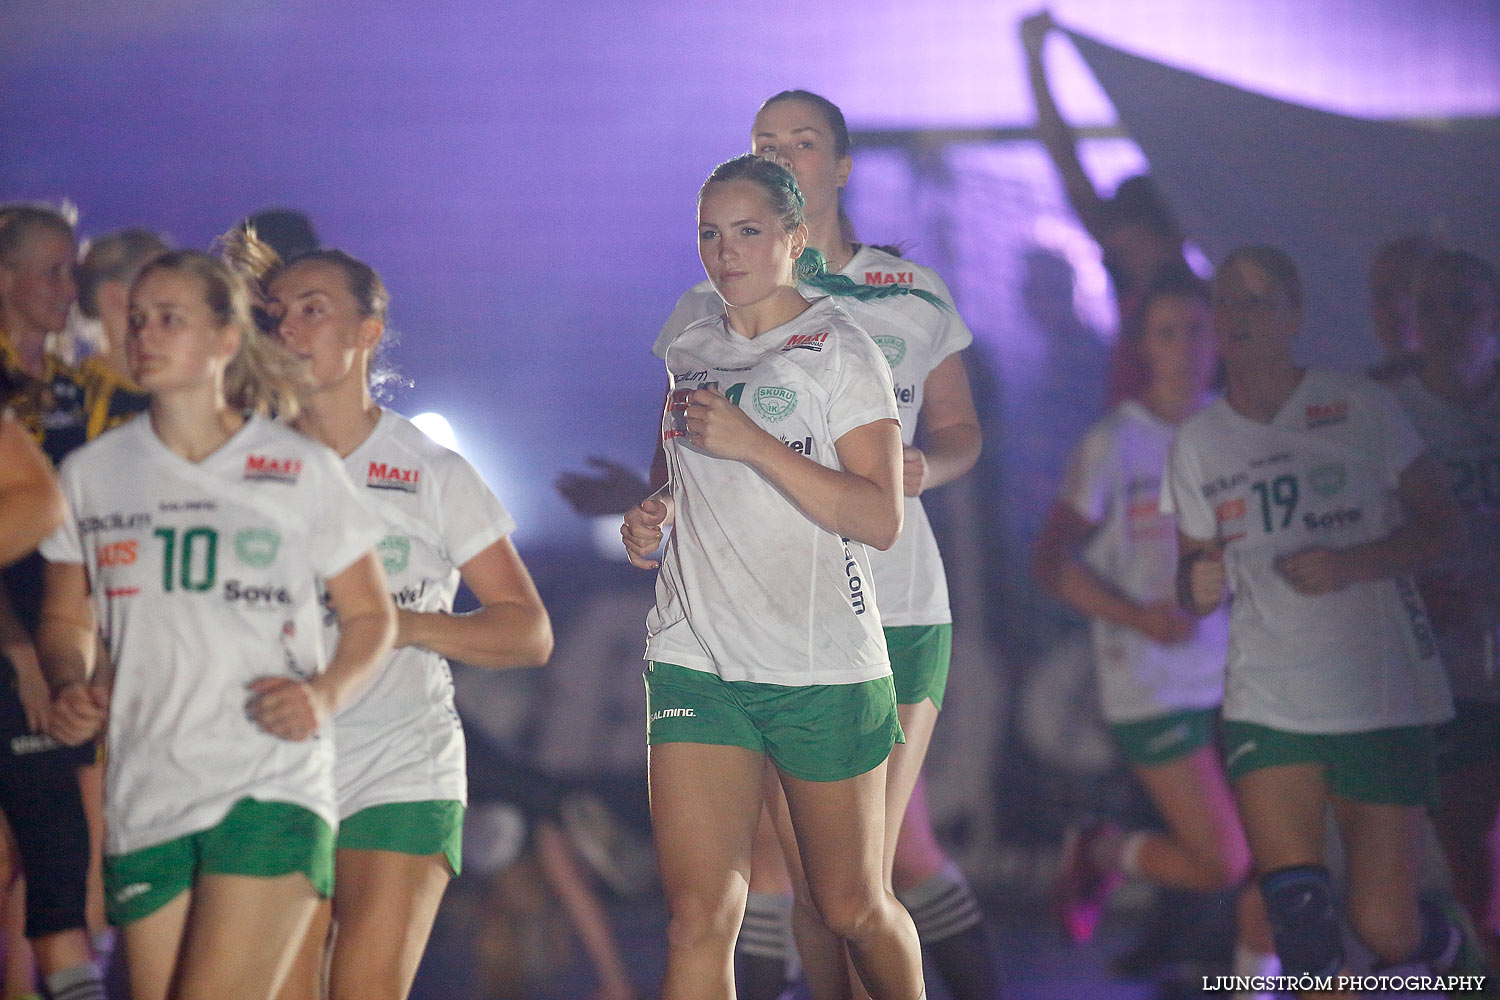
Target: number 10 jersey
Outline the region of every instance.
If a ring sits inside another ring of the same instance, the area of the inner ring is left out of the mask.
[[[310,809],[336,827],[331,726],[303,742],[283,741],[260,730],[245,714],[251,680],[269,675],[307,679],[323,671],[329,651],[323,640],[322,581],[343,571],[381,539],[380,526],[357,497],[334,452],[280,424],[253,417],[217,451],[195,464],[166,448],[143,415],[76,451],[62,465],[61,477],[71,516],[41,547],[49,562],[83,564],[90,580],[95,615],[115,673],[111,706],[106,806],[109,855],[127,853],[213,827],[240,798],[287,802]]]

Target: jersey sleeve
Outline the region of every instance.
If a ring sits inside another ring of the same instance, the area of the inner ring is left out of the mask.
[[[309,521],[309,560],[315,571],[325,579],[337,575],[354,563],[360,556],[373,549],[384,533],[381,522],[358,494],[340,462],[331,450],[320,448],[307,459],[308,469],[314,473],[309,482],[314,485]]]
[[[1381,472],[1385,487],[1395,490],[1398,486],[1401,475],[1410,464],[1427,449],[1399,398],[1385,386],[1372,382],[1367,386],[1371,396],[1380,438],[1377,445],[1381,461]]]
[[[1090,524],[1099,525],[1106,519],[1111,499],[1119,487],[1116,474],[1118,463],[1110,460],[1114,457],[1110,437],[1103,426],[1095,426],[1078,442],[1070,456],[1059,494],[1059,499]]]
[[[76,462],[71,459],[64,461],[59,473],[60,486],[67,508],[63,521],[39,546],[40,555],[48,562],[63,564],[85,564],[85,552],[74,512],[79,509],[78,479]]]
[[[1201,490],[1201,474],[1194,450],[1193,436],[1184,431],[1178,431],[1170,451],[1165,476],[1165,487],[1161,493],[1160,508],[1163,514],[1175,516],[1180,531],[1184,536],[1205,541],[1215,538],[1218,529],[1213,510]]]
[[[515,529],[517,523],[473,467],[461,456],[449,453],[437,471],[441,489],[439,499],[442,521],[442,543],[450,565],[460,567],[495,542],[510,535]]]
[[[915,300],[931,315],[928,321],[933,332],[933,344],[931,356],[934,367],[944,358],[969,346],[973,340],[972,333],[954,306],[952,295],[945,283],[935,272],[928,268],[924,268],[919,272],[926,280],[927,290],[937,294],[950,308],[940,309],[920,300]]]
[[[852,326],[841,329],[840,346],[829,399],[828,425],[831,438],[835,441],[854,428],[883,419],[899,419],[894,396],[894,387],[890,366],[874,341],[857,328]]]
[[[665,359],[668,345],[690,325],[698,320],[710,315],[713,302],[719,301],[717,295],[703,283],[690,289],[682,295],[660,331],[652,347],[652,353],[659,358]]]

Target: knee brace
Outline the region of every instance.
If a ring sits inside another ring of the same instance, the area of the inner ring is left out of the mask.
[[[1329,871],[1321,865],[1305,865],[1280,869],[1261,877],[1260,884],[1283,973],[1287,975],[1336,975],[1340,970],[1343,960],[1341,933]]]

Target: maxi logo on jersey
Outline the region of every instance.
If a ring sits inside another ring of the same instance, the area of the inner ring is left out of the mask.
[[[914,285],[914,272],[866,272],[864,283],[868,285],[891,285],[895,284]]]
[[[367,473],[367,487],[374,489],[394,490],[414,494],[419,491],[420,469],[403,469],[380,462],[369,462]]]
[[[275,458],[252,453],[247,456],[243,472],[243,478],[249,480],[271,481],[292,484],[296,483],[302,468],[302,460],[292,458]]]
[[[803,334],[793,335],[781,349],[781,353],[793,350],[806,350],[814,352],[821,352],[829,336],[829,332],[826,331],[814,334]]]
[[[1315,403],[1307,406],[1305,412],[1306,425],[1309,430],[1345,422],[1348,418],[1349,405],[1347,400],[1340,400],[1328,404]]]

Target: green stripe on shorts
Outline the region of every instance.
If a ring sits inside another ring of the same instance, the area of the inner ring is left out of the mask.
[[[740,747],[768,755],[780,770],[804,781],[838,781],[864,774],[884,762],[895,742],[904,742],[897,713],[894,689],[890,675],[855,684],[794,686],[723,680],[717,674],[651,661],[646,674],[649,745],[679,742]]]
[[[420,856],[444,853],[453,876],[460,874],[462,855],[462,831],[465,808],[462,802],[455,800],[428,800],[375,805],[361,810],[341,821],[336,844],[338,851],[347,849],[381,851]]]

